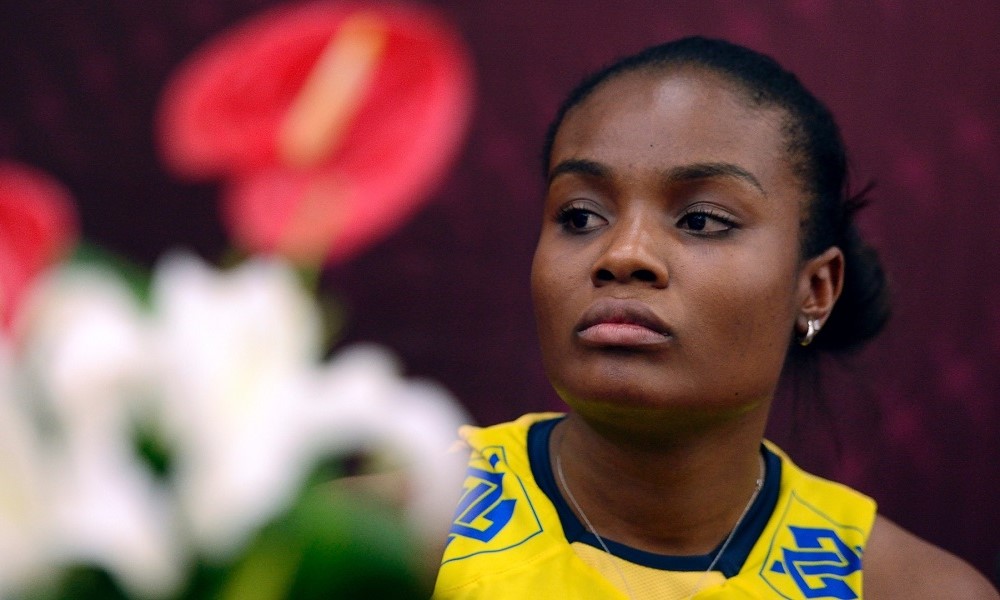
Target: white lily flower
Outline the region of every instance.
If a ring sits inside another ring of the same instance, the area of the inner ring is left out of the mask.
[[[48,515],[49,552],[59,562],[103,565],[127,588],[146,597],[162,597],[174,591],[181,582],[183,557],[174,533],[175,518],[162,491],[137,457],[131,443],[133,422],[150,368],[145,319],[129,289],[115,275],[91,267],[71,266],[51,273],[33,291],[20,326],[28,397],[55,426],[46,444]]]
[[[75,266],[52,271],[35,286],[18,324],[24,359],[31,385],[56,421],[55,425],[75,443],[88,447],[118,443],[130,419],[136,394],[150,367],[144,318],[132,293],[117,276],[95,267]]]
[[[448,450],[453,446],[460,426],[470,423],[471,419],[445,389],[430,382],[412,382],[400,387],[395,396],[391,419],[387,422],[383,442],[388,451],[399,456],[413,484],[407,516],[414,531],[420,534],[429,547],[434,547],[445,538],[452,523],[454,510],[466,471],[467,456]]]
[[[180,587],[186,567],[186,558],[176,538],[175,525],[177,521],[170,497],[132,457],[123,453],[110,453],[102,457],[67,454],[54,465],[51,496],[53,503],[51,513],[53,541],[51,551],[56,559],[67,564],[97,564],[106,568],[137,598],[164,598],[172,596]]]
[[[406,380],[400,376],[398,364],[389,352],[374,346],[360,345],[342,351],[318,374],[316,392],[303,411],[303,439],[310,440],[313,454],[320,455],[341,452],[352,449],[373,452],[398,469],[410,481],[406,516],[414,530],[431,546],[443,539],[451,522],[453,510],[465,471],[465,457],[447,451],[455,440],[458,427],[471,421],[446,389],[429,382]]]
[[[72,266],[52,272],[33,292],[18,323],[19,354],[13,357],[0,339],[0,557],[0,597],[16,593],[33,579],[66,564],[92,564],[106,568],[132,595],[148,598],[167,597],[181,588],[187,562],[195,550],[216,558],[230,558],[259,528],[293,502],[309,473],[322,459],[361,451],[403,472],[409,491],[407,516],[431,546],[444,537],[464,471],[463,457],[447,453],[458,426],[469,420],[448,393],[432,384],[405,380],[392,354],[373,346],[352,347],[325,364],[320,359],[320,310],[289,267],[277,260],[253,259],[230,271],[221,273],[191,256],[177,255],[165,259],[155,272],[152,313],[144,312],[124,282],[108,271]],[[133,437],[137,419],[144,417],[162,427],[172,454],[172,490],[165,487],[138,458]],[[28,412],[44,420],[45,437]],[[181,547],[193,539],[197,549]],[[191,540],[179,537],[184,528]]]
[[[196,542],[214,556],[223,556],[237,549],[246,538],[296,494],[301,469],[296,427],[298,382],[319,354],[321,323],[317,308],[286,265],[274,260],[254,259],[229,272],[220,273],[192,257],[179,255],[168,258],[156,270],[153,295],[158,323],[156,347],[161,356],[163,370],[164,412],[177,453],[176,469],[180,498]]]
[[[326,366],[319,362],[320,311],[287,266],[272,260],[252,260],[230,272],[219,272],[190,257],[175,256],[157,268],[153,298],[160,321],[158,343],[165,364],[165,408],[178,454],[176,465],[180,497],[197,543],[215,556],[223,557],[239,548],[252,532],[293,500],[310,469],[322,458],[358,451],[381,452],[406,469],[414,479],[411,517],[418,531],[426,532],[429,539],[443,538],[464,470],[461,459],[445,452],[460,425],[469,421],[446,391],[430,385],[404,381],[391,354],[371,346],[343,351]]]

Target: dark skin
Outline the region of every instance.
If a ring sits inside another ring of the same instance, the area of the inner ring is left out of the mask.
[[[552,457],[560,456],[569,486],[600,535],[647,551],[679,555],[703,554],[716,547],[733,527],[751,495],[759,473],[759,447],[789,344],[811,320],[826,321],[843,287],[843,254],[835,247],[808,259],[801,258],[801,223],[806,205],[803,183],[794,172],[782,128],[786,115],[781,109],[749,106],[741,89],[716,74],[688,69],[667,73],[635,72],[608,81],[566,115],[553,144],[543,225],[532,269],[532,289],[544,362],[550,380],[572,410],[552,435]],[[997,598],[982,576],[956,558],[916,538],[879,515],[865,557],[866,598]]]

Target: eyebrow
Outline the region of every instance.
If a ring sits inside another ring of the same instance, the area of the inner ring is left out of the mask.
[[[745,169],[733,163],[717,162],[706,162],[674,167],[666,171],[664,178],[667,182],[687,182],[720,177],[730,177],[742,180],[753,186],[765,196],[768,196],[759,180],[751,173]]]
[[[549,173],[548,178],[548,183],[550,183],[557,177],[564,174],[580,174],[600,178],[608,178],[611,174],[611,169],[603,164],[594,161],[583,159],[568,159],[558,163]]]
[[[747,182],[767,197],[767,194],[759,180],[750,172],[736,164],[723,162],[705,162],[677,166],[666,170],[663,175],[665,183],[690,182],[721,177],[731,177]],[[559,162],[550,172],[548,178],[549,184],[557,177],[564,174],[580,174],[600,178],[607,178],[611,176],[612,170],[607,166],[601,163],[585,159],[570,159]]]

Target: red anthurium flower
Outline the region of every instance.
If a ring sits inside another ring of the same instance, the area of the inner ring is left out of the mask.
[[[4,329],[9,328],[15,312],[32,280],[63,255],[75,241],[78,234],[78,226],[71,196],[67,189],[47,174],[28,166],[10,161],[0,161],[0,317]]]
[[[322,2],[267,13],[225,34],[194,55],[180,70],[165,92],[160,117],[160,143],[166,161],[178,174],[190,177],[220,177],[229,180],[223,201],[223,217],[236,243],[251,251],[281,253],[300,262],[329,263],[347,258],[403,223],[428,195],[456,153],[467,123],[471,105],[471,67],[459,36],[435,14],[422,7],[335,4]]]

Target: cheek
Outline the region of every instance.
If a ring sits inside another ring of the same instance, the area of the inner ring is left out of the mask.
[[[704,345],[700,354],[704,360],[715,362],[715,375],[724,373],[734,379],[770,381],[775,378],[783,366],[794,321],[794,267],[790,264],[776,264],[758,260],[735,260],[731,267],[717,270],[728,275],[700,287],[698,305],[690,308],[699,314],[699,320],[705,331],[713,334],[706,337],[712,341]]]
[[[531,272],[531,291],[538,332],[544,346],[547,341],[547,332],[551,331],[554,326],[553,319],[559,312],[556,303],[561,294],[560,278],[557,270],[552,267],[556,263],[550,259],[544,248],[539,248],[536,252],[533,260]]]
[[[774,279],[756,278],[742,280],[737,288],[740,293],[732,298],[730,305],[735,307],[732,327],[741,334],[738,339],[748,340],[759,346],[763,343],[772,343],[779,339],[782,347],[787,339],[787,331],[792,321],[791,309],[794,289],[789,275]]]
[[[570,352],[571,330],[582,313],[580,305],[585,303],[580,294],[589,287],[589,275],[578,255],[541,243],[533,259],[531,274],[531,290],[538,337],[544,365],[548,371],[555,362]]]
[[[533,258],[531,270],[531,289],[536,311],[551,309],[551,305],[565,301],[567,294],[589,284],[588,271],[576,248],[548,240],[550,233],[546,232],[542,236]]]

